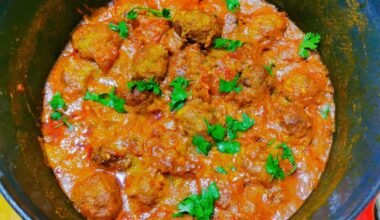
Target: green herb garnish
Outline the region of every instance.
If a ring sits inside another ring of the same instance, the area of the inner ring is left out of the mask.
[[[171,112],[172,111],[176,111],[180,109],[184,106],[185,103],[187,98],[190,96],[186,91],[186,89],[189,85],[189,81],[187,80],[183,77],[176,77],[170,84],[170,86],[174,88],[172,93],[171,96],[171,101],[169,104]]]
[[[313,50],[317,49],[318,45],[319,44],[321,39],[321,36],[322,35],[309,32],[310,33],[307,33],[302,42],[299,48],[299,56],[300,56],[305,59],[306,59],[310,56],[310,52],[307,50]]]
[[[271,175],[272,175],[273,178],[278,179],[283,179],[285,178],[285,174],[283,170],[281,169],[279,165],[279,161],[278,158],[272,158],[274,157],[270,154],[267,159],[266,166],[266,172]]]
[[[282,159],[285,160],[289,160],[289,161],[293,167],[291,171],[287,174],[289,175],[293,174],[296,170],[297,169],[297,165],[295,161],[294,157],[291,149],[287,144],[283,143],[275,147],[283,150],[282,155]]]
[[[269,142],[268,140],[267,146],[269,147],[273,145],[276,141],[276,138],[271,139]]]
[[[214,140],[218,142],[219,141],[223,141],[226,134],[226,129],[221,125],[220,124],[212,125],[205,119],[204,121],[205,121],[207,128],[207,132]]]
[[[237,50],[237,48],[243,46],[243,42],[242,42],[239,40],[234,40],[223,38],[216,38],[214,42],[214,48],[219,49],[224,49],[228,51],[233,52]]]
[[[228,9],[229,10],[233,12],[237,12],[235,11],[237,10],[240,8],[240,4],[239,0],[226,0],[226,4]]]
[[[53,110],[53,112],[50,117],[53,121],[58,121],[62,120],[63,123],[62,123],[54,128],[56,128],[62,126],[64,123],[68,128],[70,130],[74,129],[72,124],[68,122],[68,118],[65,116],[63,116],[63,112],[62,112],[66,107],[66,105],[60,93],[58,92],[56,92],[52,99],[49,103]]]
[[[326,120],[327,120],[331,110],[330,111],[330,107],[331,109],[330,104],[328,104],[324,105],[320,110],[320,113],[323,119]]]
[[[115,93],[116,87],[112,88],[111,92],[109,93],[100,94],[100,95],[87,91],[85,95],[84,100],[89,101],[94,101],[99,103],[105,106],[112,108],[119,113],[127,113],[127,112],[124,107],[125,103],[125,100],[117,96],[116,95]]]
[[[212,182],[207,189],[203,189],[201,195],[193,194],[181,201],[177,207],[179,211],[171,216],[174,217],[183,217],[186,213],[194,217],[199,220],[210,220],[214,212],[214,202],[220,198],[219,190],[215,182]]]
[[[240,143],[235,141],[221,141],[223,142],[219,142],[215,145],[217,145],[218,152],[219,151],[223,153],[231,154],[235,154],[239,152],[240,152]]]
[[[229,93],[233,91],[236,91],[234,92],[239,93],[242,89],[242,87],[238,85],[238,81],[240,76],[240,74],[236,74],[236,75],[232,81],[226,81],[222,79],[220,79],[219,90],[220,93]]]
[[[150,91],[157,95],[162,95],[162,92],[158,83],[154,81],[153,77],[152,79],[147,80],[133,81],[127,83],[129,89],[132,90],[135,88],[140,92],[149,91]]]
[[[157,17],[162,17],[167,19],[171,19],[171,13],[170,9],[165,8],[160,11],[161,10],[156,10],[148,8],[142,7],[138,7],[134,8],[127,13],[127,17],[128,19],[133,20],[137,19],[138,14],[138,10],[143,10],[148,12],[152,14]]]
[[[56,92],[49,103],[53,110],[55,110],[62,109],[66,107],[66,105],[60,93],[58,92]]]
[[[264,68],[270,76],[274,76],[273,71],[273,67],[275,67],[274,63],[272,62],[271,61],[269,65],[264,65]]]
[[[215,169],[216,171],[217,172],[221,174],[228,174],[228,173],[223,167],[219,166]]]
[[[109,23],[109,28],[110,28],[114,31],[119,33],[120,37],[124,39],[128,37],[129,31],[127,24],[125,21],[122,21],[117,24],[111,23]]]
[[[237,169],[234,165],[232,168],[231,166],[231,171],[236,172],[237,170]]]
[[[197,147],[197,151],[201,153],[202,153],[207,156],[210,151],[212,147],[212,144],[205,139],[202,135],[194,135],[192,139],[192,143]]]
[[[232,118],[231,116],[227,116],[226,118],[227,134],[227,135],[231,141],[237,137],[237,132],[239,131],[243,132],[248,130],[249,129],[255,124],[255,120],[251,118],[245,113],[243,113],[241,122]]]

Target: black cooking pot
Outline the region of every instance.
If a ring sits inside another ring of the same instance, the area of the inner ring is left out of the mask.
[[[320,185],[294,217],[294,219],[303,219],[311,217],[315,219],[353,219],[375,195],[380,189],[380,65],[380,0],[316,0],[312,1],[298,0],[272,0],[280,9],[288,13],[291,19],[304,30],[321,33],[323,39],[320,50],[324,63],[328,66],[336,92],[335,99],[337,105],[336,128],[334,143],[326,170],[321,179]],[[95,0],[0,0],[0,191],[21,216],[26,219],[77,219],[81,218],[60,189],[51,171],[45,164],[40,145],[40,117],[42,106],[42,92],[45,81],[52,66],[70,37],[70,33],[80,20],[84,13],[89,13],[90,9],[98,7],[107,2]]]

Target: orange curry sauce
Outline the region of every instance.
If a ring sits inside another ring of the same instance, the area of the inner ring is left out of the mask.
[[[73,33],[71,40],[53,68],[46,84],[43,116],[44,153],[63,190],[83,216],[90,219],[171,219],[178,210],[177,205],[191,194],[199,194],[213,182],[217,185],[221,197],[215,201],[212,219],[286,219],[296,212],[316,187],[328,159],[334,128],[334,117],[333,88],[328,76],[328,72],[316,51],[311,51],[307,60],[299,56],[300,45],[305,35],[281,12],[271,5],[259,0],[240,0],[240,8],[235,11],[228,11],[225,0],[117,0],[94,12],[92,16],[86,17]],[[254,119],[256,123],[246,131],[238,132],[235,141],[240,143],[240,151],[232,154],[220,152],[214,144],[207,156],[198,151],[191,139],[196,135],[201,135],[211,143],[215,142],[208,133],[205,119],[212,124],[225,125],[226,115],[241,121],[243,113]],[[190,81],[186,91],[189,95],[181,109],[171,111],[169,105],[174,88],[169,84],[179,75]],[[87,91],[96,94],[109,93],[114,87],[116,96],[124,100],[126,113],[118,113],[115,109],[90,100],[83,100]],[[157,95],[150,91],[143,92],[128,88],[127,82],[152,79],[157,82],[162,91],[162,95]],[[140,10],[136,20],[127,19],[126,14],[137,5],[159,10],[166,8],[170,9],[172,18],[168,19]],[[214,39],[222,37],[245,43],[234,51],[213,48]],[[267,172],[268,155],[279,160],[279,167],[285,172],[285,179],[275,178]],[[223,93],[219,91],[220,80],[232,81],[237,74],[241,74],[238,82],[241,92]],[[50,101],[58,91],[66,104],[61,109],[61,120],[52,120],[53,109]],[[294,173],[288,174],[292,167],[290,160],[282,159],[283,151],[279,146],[283,143],[290,147],[297,168]],[[128,36],[123,39],[119,33],[108,26],[110,22],[117,24],[124,20],[129,30]],[[325,118],[320,114],[326,106],[330,107]],[[264,66],[273,63],[271,76]],[[187,213],[177,219],[193,219]],[[221,166],[225,170],[225,174],[215,171]],[[71,124],[71,129],[62,120]]]

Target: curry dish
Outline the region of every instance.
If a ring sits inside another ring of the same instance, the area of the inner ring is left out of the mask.
[[[316,50],[322,36],[316,33],[303,33],[283,12],[279,12],[274,6],[259,0],[115,0],[84,19],[74,31],[71,40],[52,69],[45,88],[44,109],[42,117],[45,155],[61,187],[76,208],[87,219],[288,219],[295,213],[316,187],[328,159],[334,128],[334,115],[333,88],[328,76],[328,72]]]

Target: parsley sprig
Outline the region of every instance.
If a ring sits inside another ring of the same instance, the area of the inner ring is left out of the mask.
[[[184,105],[186,101],[186,99],[191,95],[186,92],[186,88],[189,86],[189,81],[187,80],[183,77],[176,77],[170,84],[170,86],[174,88],[172,93],[171,96],[171,101],[169,104],[171,112],[172,111],[176,111],[182,108]]]
[[[207,132],[213,139],[219,152],[230,154],[235,154],[240,152],[240,143],[234,140],[237,136],[237,131],[242,131],[240,132],[246,131],[252,127],[255,123],[254,119],[249,117],[246,113],[243,112],[242,121],[235,120],[231,116],[227,116],[225,126],[218,124],[210,124],[205,118],[204,120],[206,124],[207,128]],[[197,148],[198,152],[200,152],[207,156],[212,147],[213,144],[205,139],[202,135],[195,135],[193,138],[193,143]],[[225,140],[226,134],[229,139]]]
[[[243,113],[242,116],[242,121],[239,121],[234,119],[230,116],[228,116],[226,117],[227,135],[231,141],[237,137],[237,132],[239,131],[243,132],[248,130],[249,129],[255,124],[255,120],[254,119],[249,117],[246,113]]]
[[[148,91],[152,92],[157,95],[162,95],[162,92],[158,83],[153,80],[155,79],[152,78],[148,80],[132,81],[127,83],[128,88],[131,90],[136,89],[140,92]]]
[[[323,119],[326,120],[327,120],[329,116],[331,111],[330,108],[331,110],[330,104],[325,104],[325,106],[324,104],[320,110],[320,113]]]
[[[228,81],[221,79],[220,78],[219,88],[219,92],[222,93],[229,93],[233,91],[236,91],[234,92],[239,93],[242,89],[242,87],[238,85],[238,79],[239,81],[240,74],[236,74],[236,75],[232,81]]]
[[[309,32],[310,33],[307,33],[302,42],[299,48],[299,54],[302,58],[307,59],[310,55],[310,54],[309,50],[313,50],[317,49],[321,39],[321,36],[322,35]]]
[[[50,117],[53,121],[58,121],[62,120],[62,123],[57,126],[56,127],[56,128],[62,126],[63,124],[67,126],[70,129],[68,130],[72,130],[73,126],[72,124],[68,122],[68,117],[63,115],[63,111],[67,108],[66,104],[61,95],[59,92],[56,92],[49,103],[53,110],[53,112]]]
[[[224,49],[230,52],[232,52],[236,51],[238,47],[242,47],[243,46],[243,42],[239,40],[234,40],[223,38],[216,38],[214,42],[214,48],[219,49]]]
[[[214,205],[215,201],[219,199],[220,195],[219,190],[215,182],[212,182],[207,189],[203,189],[201,195],[193,194],[181,201],[177,207],[179,211],[172,216],[175,217],[183,217],[186,213],[194,217],[199,220],[207,220],[211,219],[214,212]]]
[[[125,100],[117,96],[115,93],[116,88],[114,86],[111,91],[110,93],[104,93],[99,95],[91,92],[87,91],[85,95],[84,100],[88,101],[92,101],[97,102],[105,106],[112,108],[119,113],[127,113],[127,112],[124,107],[125,103]]]
[[[202,135],[194,135],[192,139],[192,144],[193,144],[197,147],[197,151],[200,153],[205,154],[203,155],[208,156],[208,154],[210,151],[212,147],[212,143],[211,143],[205,139]]]
[[[221,174],[228,174],[228,173],[223,167],[219,166],[217,168],[216,166],[216,170],[215,168],[216,172],[217,172]]]
[[[161,10],[155,10],[150,8],[142,7],[135,7],[128,12],[126,17],[131,20],[136,20],[138,16],[138,11],[146,11],[152,14],[157,17],[162,17],[167,19],[171,19],[172,18],[170,9],[165,8],[160,11]]]
[[[229,10],[233,12],[235,12],[240,9],[240,4],[239,0],[226,0],[226,4],[228,9]]]
[[[275,64],[272,62],[271,61],[269,65],[264,65],[264,68],[266,71],[270,76],[274,76],[273,71],[274,66],[275,68]]]
[[[278,157],[274,158],[272,154],[270,154],[267,159],[266,165],[266,169],[267,173],[271,175],[275,179],[279,179],[283,180],[285,178],[285,174],[284,170],[280,167],[280,161]],[[281,159],[284,160],[288,160],[293,167],[286,175],[290,176],[291,175],[297,170],[297,165],[295,160],[291,149],[287,144],[283,143],[276,146],[277,149],[282,149],[282,154]]]
[[[266,172],[271,175],[272,175],[273,178],[278,179],[283,179],[285,178],[285,174],[283,170],[281,168],[279,164],[279,159],[277,158],[272,158],[274,157],[270,154],[267,159],[266,166]]]
[[[126,22],[124,21],[122,21],[117,24],[111,23],[109,23],[109,28],[113,30],[114,31],[119,33],[120,37],[124,39],[128,37],[129,33],[129,30]]]

